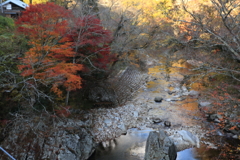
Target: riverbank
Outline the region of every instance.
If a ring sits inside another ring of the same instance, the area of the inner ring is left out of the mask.
[[[211,141],[212,135],[222,136],[220,129],[210,135],[206,127],[206,121],[199,109],[199,92],[195,90],[191,90],[183,84],[184,77],[178,70],[174,70],[166,74],[163,64],[155,60],[148,60],[150,65],[148,72],[142,72],[138,75],[140,72],[129,72],[136,73],[137,77],[142,79],[138,81],[140,88],[131,94],[133,97],[122,106],[111,108],[105,107],[101,107],[89,110],[79,110],[74,113],[75,118],[71,119],[69,118],[57,119],[52,116],[49,120],[44,117],[39,117],[35,116],[31,118],[22,121],[18,121],[6,137],[4,142],[0,145],[6,149],[14,156],[23,157],[28,160],[39,155],[45,158],[55,158],[62,159],[70,156],[72,160],[83,159],[87,159],[96,149],[98,145],[107,150],[116,146],[115,140],[122,135],[130,134],[133,135],[143,131],[157,130],[160,128],[166,132],[174,142],[178,151],[194,147],[198,148],[205,144],[205,148],[218,148]],[[140,146],[131,146],[124,151],[135,159],[143,159],[144,151],[144,143]],[[132,133],[132,129],[138,131]],[[124,70],[119,72],[124,74]]]
[[[206,117],[206,113],[199,110],[205,105],[209,105],[209,103],[202,98],[198,90],[194,90],[198,84],[190,89],[184,83],[184,77],[181,73],[184,69],[177,64],[178,68],[173,68],[169,75],[165,72],[163,64],[159,63],[155,64],[149,68],[149,72],[145,75],[145,83],[138,92],[135,97],[124,106],[122,111],[126,112],[123,118],[126,119],[126,125],[125,129],[130,128],[135,128],[141,131],[152,129],[153,130],[157,130],[161,128],[165,130],[175,143],[178,151],[181,151],[193,147],[197,148],[201,158],[205,157],[206,160],[208,157],[218,157],[221,151],[217,148],[223,146],[226,133],[216,127],[215,123],[210,123]],[[143,159],[144,151],[144,143],[139,146],[134,146],[127,151],[127,153],[136,157],[139,159]],[[107,150],[112,144],[115,145],[112,141],[102,141],[102,144]],[[204,149],[206,154],[201,154]],[[128,130],[128,134],[132,131]],[[123,119],[123,123],[125,126],[125,123]],[[117,112],[118,109],[113,111]],[[119,113],[119,114],[121,118],[121,113]]]
[[[125,105],[121,107],[110,109],[103,108],[94,111],[94,114],[90,117],[95,117],[94,119],[99,121],[94,126],[93,134],[96,138],[97,142],[101,142],[103,147],[108,148],[114,143],[111,140],[123,133],[127,133],[127,129],[135,128],[139,130],[149,130],[147,129],[157,130],[160,128],[164,129],[173,140],[177,146],[177,150],[180,151],[188,148],[197,147],[201,147],[199,142],[209,144],[211,148],[215,146],[209,142],[200,141],[205,135],[206,131],[201,123],[201,114],[198,109],[197,97],[199,96],[197,91],[188,91],[186,87],[181,85],[184,77],[177,72],[171,73],[168,77],[161,66],[150,67],[148,73],[145,74],[144,83],[134,98]],[[143,153],[135,153],[133,148],[130,154],[137,156],[142,156]],[[156,101],[156,98],[160,98],[162,101]]]

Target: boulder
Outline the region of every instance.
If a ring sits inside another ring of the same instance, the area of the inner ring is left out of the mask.
[[[171,122],[169,121],[165,121],[164,124],[166,127],[170,127],[171,126]]]
[[[152,118],[152,122],[155,123],[159,123],[163,121],[159,118]]]
[[[185,149],[191,148],[195,146],[196,147],[200,147],[199,140],[199,138],[195,135],[188,131],[184,130],[179,130],[181,131],[178,131],[173,135],[169,137],[174,141],[175,146],[176,144],[177,151],[181,151]]]
[[[239,136],[235,135],[233,136],[232,137],[232,138],[237,139],[239,138],[237,137]]]
[[[198,91],[192,90],[190,91],[189,91],[188,95],[196,98],[198,97],[200,93]]]
[[[215,121],[223,118],[220,114],[211,114],[209,117],[209,118],[211,121]]]
[[[177,154],[176,148],[173,142],[166,134],[163,130],[159,130],[159,132],[154,131],[150,132],[146,143],[145,154],[144,160],[176,160]]]
[[[36,117],[38,116],[26,119],[20,119],[13,124],[4,140],[0,145],[7,151],[15,158],[20,160],[24,159],[25,160],[58,159],[85,160],[89,158],[92,153],[94,152],[96,144],[95,143],[92,136],[89,134],[89,130],[84,127],[82,122],[78,120],[75,121],[67,119],[63,121],[57,121],[57,119],[51,119],[48,117]],[[0,154],[0,159],[7,159],[6,155]]]
[[[192,146],[196,146],[194,145],[198,146],[199,141],[197,137],[195,136],[190,132],[185,130],[180,130],[182,131],[178,131],[178,132],[182,137],[183,140],[190,143]]]
[[[204,107],[212,105],[211,104],[211,102],[200,102],[199,105],[199,107]]]
[[[162,102],[163,98],[161,97],[155,97],[154,100],[156,102]]]

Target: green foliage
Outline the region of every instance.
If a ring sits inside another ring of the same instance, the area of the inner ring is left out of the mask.
[[[8,29],[13,29],[14,27],[14,20],[13,19],[1,16],[0,17],[0,33],[5,30]]]

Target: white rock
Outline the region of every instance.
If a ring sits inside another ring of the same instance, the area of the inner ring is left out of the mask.
[[[187,86],[182,86],[182,91],[184,92],[188,92],[187,88],[185,87]]]
[[[107,126],[111,126],[112,125],[112,121],[109,119],[105,119],[104,122]]]
[[[139,115],[137,111],[134,111],[133,113],[133,117],[138,117],[138,115]]]
[[[203,107],[211,105],[211,102],[201,102],[199,103],[200,107]]]
[[[198,137],[194,135],[188,131],[184,130],[180,130],[182,131],[178,131],[178,132],[182,137],[183,140],[188,142],[192,144],[192,145],[196,145],[199,149],[199,141]]]
[[[237,137],[239,136],[235,135],[233,136],[232,137],[232,138],[237,139],[239,138]]]
[[[189,95],[192,96],[199,96],[199,92],[194,90],[190,90],[192,91],[189,91]]]

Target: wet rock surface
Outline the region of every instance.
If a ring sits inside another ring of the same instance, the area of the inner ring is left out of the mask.
[[[185,149],[187,149],[190,147],[188,146],[197,147],[199,148],[200,146],[200,144],[198,136],[195,135],[188,131],[184,130],[179,130],[181,131],[177,131],[176,133],[169,137],[173,140],[173,141],[176,146],[177,150],[177,151],[181,151]]]
[[[144,160],[175,160],[177,156],[177,153],[176,148],[173,142],[166,134],[163,130],[159,130],[159,132],[153,131],[149,134],[146,144],[145,156]]]

